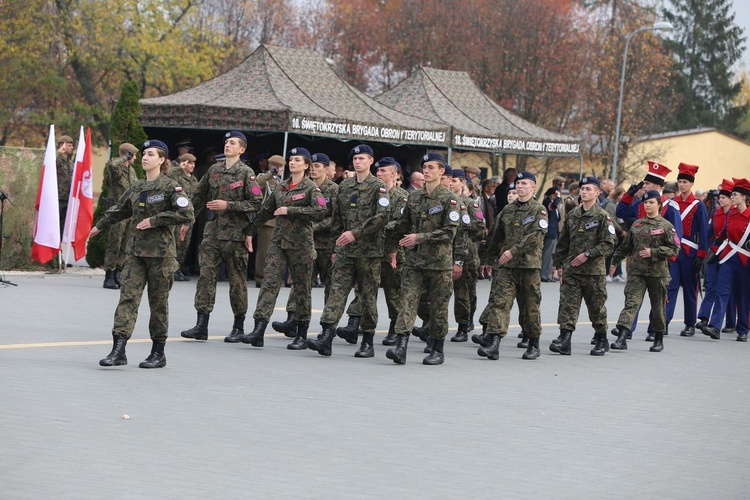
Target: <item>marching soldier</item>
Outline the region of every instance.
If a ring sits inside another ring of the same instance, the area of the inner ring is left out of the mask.
[[[235,338],[244,333],[244,322],[248,305],[246,280],[248,260],[248,253],[245,247],[245,230],[250,222],[250,215],[258,211],[262,201],[262,194],[252,169],[240,161],[240,156],[246,151],[247,139],[241,131],[230,131],[225,134],[224,154],[226,159],[212,165],[197,186],[193,202],[198,213],[207,208],[207,220],[199,250],[200,274],[197,284],[194,303],[197,314],[197,324],[192,328],[181,332],[182,337],[207,341],[209,318],[214,306],[219,269],[222,263],[226,264],[230,284],[229,296],[234,318],[233,329],[229,336]]]
[[[195,167],[196,157],[188,152],[178,157],[176,166],[170,167],[167,175],[178,183],[183,189],[187,197],[192,200],[198,185],[198,181],[193,174]],[[175,234],[177,249],[177,259],[181,267],[185,267],[185,261],[191,238],[192,232],[192,224],[188,224],[176,229]],[[180,268],[175,272],[174,281],[188,281],[191,279],[183,273]]]
[[[254,272],[254,278],[256,283],[256,287],[260,288],[263,278],[263,273],[265,258],[276,222],[275,217],[272,217],[258,230],[256,238],[257,245],[254,254],[255,261]],[[284,157],[280,155],[273,155],[267,159],[268,171],[258,174],[256,180],[263,193],[263,201],[268,198],[278,185],[280,180],[283,176],[285,163]]]
[[[601,191],[599,179],[593,177],[583,177],[579,183],[581,203],[567,215],[556,250],[553,256],[553,265],[560,280],[560,299],[558,312],[559,336],[550,346],[550,351],[565,355],[571,355],[571,337],[576,326],[580,311],[582,298],[585,302],[595,333],[596,344],[590,354],[600,356],[609,350],[607,338],[607,316],[606,303],[607,297],[605,259],[612,253],[616,240],[615,229],[608,213],[597,204],[598,197]]]

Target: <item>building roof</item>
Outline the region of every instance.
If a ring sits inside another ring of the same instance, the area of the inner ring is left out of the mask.
[[[404,113],[443,123],[452,127],[452,145],[455,149],[546,156],[580,156],[580,140],[547,130],[523,119],[496,103],[481,91],[466,72],[420,67],[393,89],[376,97],[377,101]]]
[[[338,76],[322,55],[309,51],[261,45],[238,66],[213,79],[181,92],[161,97],[142,99],[142,125],[150,127],[183,128],[272,132],[292,132],[297,134],[351,140],[375,141],[392,143],[447,147],[450,141],[450,127],[445,124],[409,115],[390,108],[354,88]]]

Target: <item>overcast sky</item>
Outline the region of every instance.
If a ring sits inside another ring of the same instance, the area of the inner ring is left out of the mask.
[[[744,64],[744,68],[740,68],[741,71],[750,71],[750,0],[733,0],[735,12],[735,23],[744,29],[744,33],[747,38],[745,45],[745,50],[743,60]]]

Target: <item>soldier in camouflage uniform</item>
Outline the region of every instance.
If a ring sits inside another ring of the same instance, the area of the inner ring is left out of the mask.
[[[183,189],[186,195],[191,199],[193,198],[199,182],[193,174],[195,167],[196,157],[190,153],[186,153],[177,158],[178,164],[170,167],[167,176],[176,181]],[[177,249],[177,258],[180,266],[184,266],[187,253],[190,243],[192,231],[192,224],[175,228],[175,234]],[[180,268],[175,272],[174,281],[190,281],[189,277],[184,275]]]
[[[114,315],[113,348],[109,355],[98,362],[102,366],[127,365],[126,344],[134,330],[144,286],[148,285],[148,296],[150,311],[149,330],[152,341],[151,355],[138,366],[142,368],[158,368],[166,365],[164,348],[168,333],[168,297],[173,281],[173,274],[177,267],[175,242],[173,226],[192,222],[194,214],[193,207],[180,186],[172,180],[161,174],[162,166],[168,162],[168,148],[162,141],[152,140],[144,142],[142,149],[142,163],[147,178],[136,181],[122,196],[117,204],[109,209],[102,220],[91,230],[90,238],[118,222],[132,217],[133,223],[127,246],[127,256],[123,270],[119,302]]]
[[[202,240],[199,249],[200,275],[196,285],[195,306],[197,313],[197,323],[192,329],[181,332],[181,336],[198,340],[207,340],[209,317],[214,305],[219,269],[225,263],[230,283],[229,296],[234,318],[233,329],[229,336],[235,338],[244,333],[244,321],[248,306],[246,278],[247,274],[248,254],[245,244],[245,230],[251,221],[251,215],[258,211],[262,202],[262,193],[252,169],[239,160],[247,146],[247,139],[241,131],[230,131],[225,136],[224,154],[226,159],[211,166],[198,184],[193,201],[198,215],[204,209],[209,210]]]
[[[522,359],[536,359],[540,356],[539,339],[541,332],[540,304],[541,302],[540,277],[542,242],[548,226],[547,212],[542,205],[533,198],[536,187],[536,177],[529,172],[523,171],[516,174],[515,185],[518,196],[515,202],[506,206],[497,217],[491,240],[488,244],[486,258],[489,263],[497,261],[498,267],[492,282],[490,296],[486,308],[487,334],[492,335],[488,346],[477,349],[480,356],[495,360],[499,358],[499,346],[501,338],[507,334],[511,310],[514,299],[518,302],[522,328],[529,340],[527,349]]]
[[[448,332],[448,307],[453,288],[452,274],[453,258],[453,241],[460,222],[460,204],[456,196],[441,184],[441,175],[446,171],[446,162],[440,153],[429,153],[422,158],[422,169],[425,179],[425,187],[410,193],[402,216],[390,226],[388,249],[391,261],[395,262],[394,242],[405,249],[405,260],[402,275],[402,304],[395,327],[397,338],[395,346],[387,351],[387,357],[398,364],[405,364],[409,335],[413,328],[421,295],[426,293],[429,306],[429,330],[432,340],[430,353],[422,362],[427,365],[435,365],[444,363],[443,349],[445,337]]]
[[[390,322],[388,334],[383,341],[383,345],[395,345],[395,324],[400,306],[401,278],[401,270],[403,259],[403,251],[398,251],[395,265],[394,267],[385,251],[381,260],[381,266],[380,283],[383,289]],[[401,166],[393,157],[385,157],[375,163],[378,178],[385,183],[388,198],[390,202],[388,218],[389,222],[397,219],[402,213],[408,196],[407,192],[395,184],[398,174],[401,170]],[[356,343],[362,309],[358,290],[355,286],[355,297],[347,310],[349,317],[349,323],[347,327],[337,329],[337,335],[351,343]],[[385,227],[382,233],[385,237]]]
[[[483,239],[485,234],[485,226],[483,214],[477,203],[469,194],[472,188],[467,185],[466,177],[463,171],[459,169],[452,169],[451,191],[458,196],[461,204],[461,222],[456,238],[463,241],[463,245],[466,250],[466,257],[462,264],[462,272],[454,281],[454,316],[458,326],[458,330],[455,336],[451,338],[451,342],[466,342],[473,326],[473,320],[477,305],[476,284],[478,276],[479,260],[477,243]],[[454,265],[460,266],[459,261],[454,261]]]
[[[651,307],[651,322],[654,332],[654,343],[649,351],[658,352],[663,351],[663,338],[666,327],[665,307],[670,276],[669,270],[670,260],[678,254],[680,247],[680,241],[674,226],[660,215],[662,204],[661,194],[655,190],[649,190],[642,196],[642,203],[647,216],[635,221],[622,244],[613,255],[610,274],[614,274],[617,265],[628,256],[632,257],[627,270],[628,274],[625,290],[625,303],[618,320],[616,327],[619,333],[617,340],[611,345],[612,349],[621,350],[627,349],[627,339],[632,322],[643,301],[646,290],[648,290]]]
[[[553,258],[553,275],[556,268],[560,282],[560,298],[558,312],[558,322],[560,329],[560,336],[551,343],[550,350],[565,355],[571,355],[571,336],[576,326],[580,311],[582,298],[585,302],[595,333],[596,344],[589,354],[601,357],[609,348],[607,337],[607,315],[606,304],[607,296],[605,260],[612,252],[616,241],[616,232],[609,214],[596,203],[601,192],[599,180],[594,177],[583,177],[579,183],[581,204],[567,214]]]
[[[110,160],[105,167],[103,183],[107,186],[109,200],[112,205],[116,204],[129,187],[138,180],[132,164],[136,161],[138,150],[134,145],[125,142],[119,146],[119,156]],[[127,235],[131,233],[130,220],[124,220],[111,226],[108,231],[104,262],[105,276],[103,287],[109,289],[119,289],[120,274],[124,264]]]
[[[264,333],[274,309],[285,271],[289,267],[294,284],[288,301],[294,302],[297,315],[297,326],[295,340],[286,347],[293,350],[305,349],[305,343],[310,322],[311,306],[312,267],[314,258],[313,224],[326,216],[326,202],[314,181],[310,180],[306,173],[312,165],[309,150],[300,147],[291,149],[288,154],[288,161],[291,178],[281,183],[265,201],[255,220],[247,227],[245,240],[248,250],[252,251],[252,235],[271,217],[277,217],[276,223],[264,264],[264,278],[254,314],[255,325],[253,331],[248,334],[239,335],[238,341],[258,347],[264,346]],[[226,337],[225,342],[237,342],[236,338]]]
[[[325,218],[313,224],[313,236],[316,255],[312,269],[312,277],[319,275],[324,287],[324,298],[326,302],[330,291],[330,272],[331,266],[330,243],[330,231],[332,216],[333,204],[339,189],[339,185],[327,179],[327,170],[330,160],[325,153],[314,153],[312,157],[312,166],[310,172],[310,176],[320,191],[326,203]],[[283,322],[273,322],[272,326],[274,330],[284,334],[289,337],[294,337],[297,330],[296,301],[289,300],[286,307],[287,319]],[[294,293],[293,289],[290,294]]]
[[[354,167],[355,175],[342,181],[334,206],[331,226],[332,256],[333,263],[330,293],[321,318],[322,333],[319,339],[308,339],[306,346],[322,355],[330,356],[335,329],[344,311],[348,295],[355,283],[359,288],[362,304],[362,316],[361,327],[363,334],[362,347],[355,353],[355,357],[373,357],[374,353],[372,344],[377,323],[377,291],[380,280],[381,258],[383,254],[383,239],[381,230],[387,219],[390,203],[384,183],[371,174],[370,169],[374,161],[372,148],[364,144],[357,146],[350,151],[349,158]]]
[[[75,163],[74,148],[73,140],[70,136],[64,135],[57,140],[57,150],[56,167],[58,194],[60,229],[61,236],[65,236],[63,234],[69,199],[72,184],[72,180]]]
[[[254,274],[254,279],[256,283],[256,287],[260,289],[263,279],[263,267],[273,231],[276,224],[276,218],[271,218],[259,229],[255,238],[256,243],[254,255],[255,259]],[[258,175],[256,179],[263,193],[263,200],[267,199],[273,192],[278,185],[280,180],[284,174],[284,169],[286,162],[283,156],[279,155],[273,155],[267,159],[268,170]],[[296,331],[296,324],[291,334],[293,335]]]

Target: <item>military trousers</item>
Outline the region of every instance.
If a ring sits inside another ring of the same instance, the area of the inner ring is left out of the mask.
[[[253,318],[268,322],[273,312],[280,289],[283,283],[284,271],[289,268],[293,284],[287,304],[294,303],[294,310],[299,321],[309,322],[311,315],[311,291],[313,260],[311,249],[281,249],[271,242],[265,257],[262,284]]]
[[[313,282],[316,276],[319,275],[324,288],[324,303],[328,301],[330,291],[331,281],[330,277],[331,273],[331,254],[326,251],[326,249],[316,249],[316,256],[312,264],[310,281]],[[296,302],[292,300],[288,300],[286,307],[286,313],[296,313]],[[290,297],[295,293],[294,288],[296,281],[293,277],[292,282],[292,289],[290,292]]]
[[[670,277],[652,277],[629,274],[624,290],[625,298],[625,303],[617,322],[618,327],[630,329],[643,302],[645,294],[648,291],[651,306],[650,321],[651,328],[654,333],[664,333],[666,329],[666,319],[665,308],[667,296],[667,289],[670,281]]]
[[[476,286],[478,275],[478,265],[467,261],[464,265],[462,273],[460,278],[453,282],[454,292],[454,316],[457,323],[462,324],[469,324],[473,322],[473,318],[477,307],[477,301]]]
[[[155,341],[166,341],[168,334],[168,322],[169,314],[168,301],[169,293],[173,283],[173,273],[179,268],[175,258],[147,258],[128,255],[121,275],[120,298],[114,316],[113,335],[121,336],[127,339],[131,338],[136,322],[144,288],[147,286],[148,299],[150,311],[149,328],[150,338]]]
[[[494,268],[490,296],[485,310],[487,314],[483,314],[487,322],[486,332],[504,337],[508,331],[510,316],[514,300],[518,302],[519,312],[519,320],[526,337],[533,339],[541,337],[541,317],[540,313],[541,297],[541,281],[539,269],[517,269],[500,266]]]
[[[326,302],[320,322],[323,325],[337,326],[344,312],[348,296],[355,284],[359,288],[362,305],[362,311],[360,327],[365,332],[374,332],[377,325],[378,316],[377,307],[377,296],[380,280],[381,260],[376,257],[348,257],[338,255],[332,267],[331,286],[329,297]]]
[[[248,253],[243,241],[219,240],[212,237],[207,237],[202,240],[199,250],[199,257],[200,275],[196,285],[196,290],[194,302],[195,308],[198,312],[210,314],[214,307],[218,275],[221,264],[225,263],[230,284],[229,293],[230,303],[234,316],[245,316],[248,308],[248,295],[246,282],[248,259]]]
[[[399,312],[401,297],[401,267],[393,268],[389,262],[381,262],[380,284],[383,290],[389,318],[391,321],[395,321]],[[355,287],[355,297],[347,309],[347,315],[358,317],[362,315],[361,301],[357,287]]]
[[[452,270],[428,270],[409,266],[405,266],[402,271],[402,286],[401,299],[402,305],[396,321],[395,332],[400,335],[409,335],[413,327],[421,300],[425,300],[428,310],[430,336],[437,339],[444,339],[448,332],[448,313],[449,303],[453,290]]]
[[[107,244],[105,252],[104,266],[105,270],[113,270],[117,268],[123,269],[126,256],[126,249],[128,237],[131,233],[131,221],[128,219],[112,225],[107,232]]]
[[[566,272],[563,277],[560,287],[560,297],[557,322],[561,331],[575,331],[580,311],[582,300],[585,301],[589,318],[596,334],[607,334],[607,315],[606,304],[607,298],[606,277],[602,275],[583,275]]]

